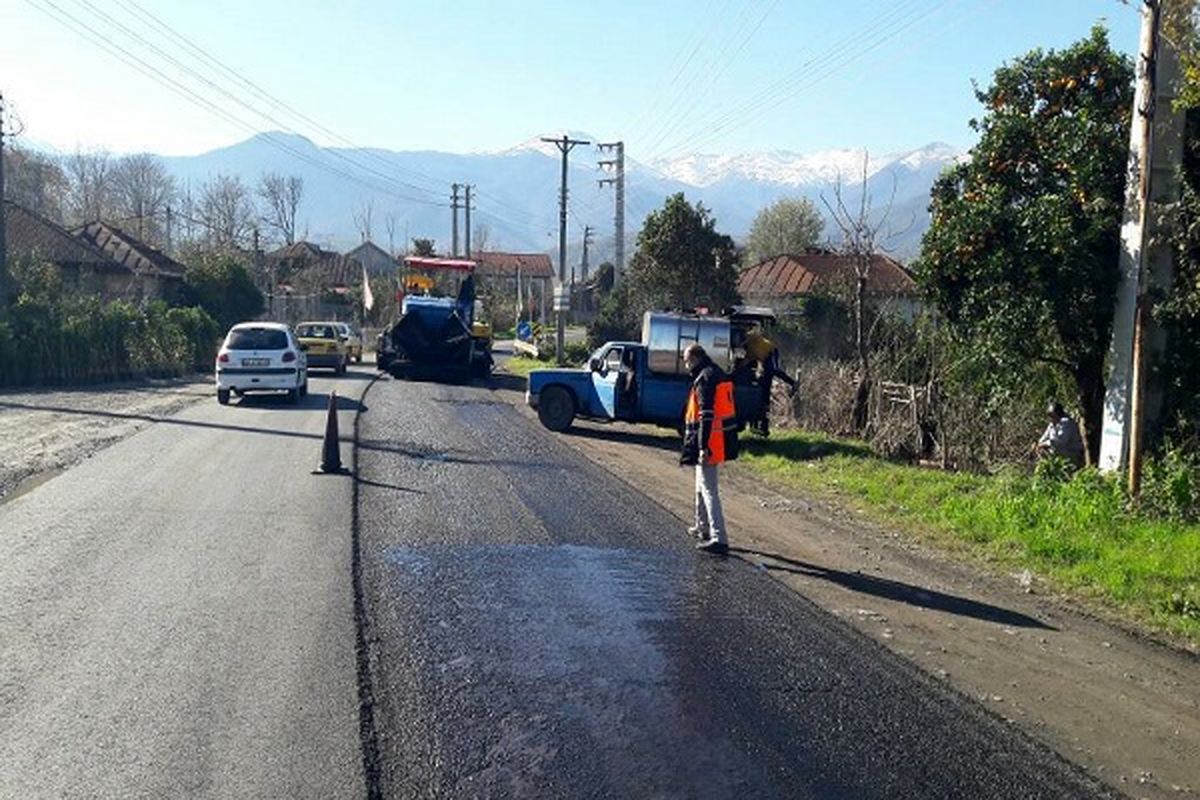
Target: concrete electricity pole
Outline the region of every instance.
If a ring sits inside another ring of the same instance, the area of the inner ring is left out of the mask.
[[[589,247],[592,242],[592,236],[594,229],[590,226],[585,226],[582,248],[581,267],[581,282],[586,283],[589,273]]]
[[[575,146],[591,144],[588,140],[571,140],[565,133],[560,139],[542,137],[541,141],[555,144],[562,154],[560,200],[559,263],[559,291],[561,292],[566,282],[566,241],[568,184],[568,154]],[[556,346],[557,363],[562,366],[565,362],[564,304],[560,293],[555,302],[556,320]]]
[[[0,93],[0,306],[6,303],[8,290],[7,273],[6,206],[4,202],[5,196],[4,165],[4,115],[5,109],[3,95]]]
[[[452,250],[451,254],[454,258],[458,256],[458,228],[459,190],[460,184],[453,182],[452,187],[451,207],[452,213]]]
[[[471,240],[471,191],[473,187],[471,184],[465,184],[465,198],[464,205],[465,227],[465,258],[471,259]]]
[[[602,152],[615,151],[615,157],[611,159],[603,159],[598,162],[601,168],[614,168],[614,177],[599,180],[600,187],[611,184],[615,187],[614,233],[615,241],[613,289],[619,285],[623,277],[625,258],[624,250],[625,246],[624,224],[625,218],[625,177],[624,144],[622,140],[614,143],[597,144]]]
[[[1142,20],[1127,177],[1125,209],[1121,231],[1120,278],[1109,357],[1112,368],[1106,389],[1098,466],[1103,471],[1127,470],[1128,489],[1135,495],[1139,489],[1145,420],[1161,406],[1161,391],[1146,394],[1147,350],[1161,350],[1163,336],[1150,319],[1151,289],[1170,285],[1173,267],[1171,250],[1151,210],[1151,205],[1177,201],[1180,190],[1176,176],[1182,146],[1183,116],[1174,109],[1173,89],[1179,70],[1177,56],[1160,32],[1162,0],[1142,0]]]
[[[173,212],[172,207],[169,203],[166,207],[165,228],[165,235],[166,253],[170,256],[173,252]]]

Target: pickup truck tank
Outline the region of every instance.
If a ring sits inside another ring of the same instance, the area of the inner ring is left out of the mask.
[[[730,322],[729,318],[662,312],[646,312],[643,317],[642,332],[642,343],[647,349],[648,370],[652,373],[662,375],[684,375],[688,373],[683,364],[683,352],[690,344],[699,343],[715,363],[724,371],[730,371],[733,361]]]

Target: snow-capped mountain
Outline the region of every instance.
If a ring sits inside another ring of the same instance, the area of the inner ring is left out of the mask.
[[[373,239],[380,244],[401,249],[406,237],[434,238],[439,248],[448,250],[451,241],[450,184],[473,184],[473,235],[486,237],[489,248],[557,253],[558,201],[562,157],[555,143],[541,141],[541,135],[502,151],[459,154],[430,151],[361,150],[321,147],[301,136],[266,132],[231,146],[195,156],[163,159],[170,171],[197,194],[205,181],[220,173],[238,175],[247,186],[255,187],[264,171],[300,175],[306,185],[299,215],[300,227],[315,243],[347,250],[362,240],[355,220],[369,204],[373,211]],[[627,148],[626,230],[629,254],[643,219],[671,194],[682,191],[691,202],[701,201],[716,217],[718,229],[741,240],[757,212],[781,197],[807,196],[824,212],[821,197],[831,198],[834,185],[841,179],[845,200],[856,197],[861,180],[863,151],[850,149],[803,154],[780,151],[734,155],[691,155],[642,165]],[[868,188],[874,197],[891,197],[895,226],[905,232],[891,244],[899,258],[913,257],[926,227],[929,189],[939,173],[962,155],[949,146],[936,143],[914,150],[869,158]],[[590,261],[594,264],[612,256],[613,190],[599,185],[597,137],[571,130],[567,135],[594,143],[573,148],[569,161],[571,261],[578,261],[578,242],[586,225],[597,231]],[[562,131],[545,134],[560,139]],[[835,238],[831,225],[825,235]]]
[[[821,151],[807,154],[784,151],[730,155],[696,154],[651,161],[648,166],[662,176],[698,187],[705,187],[728,180],[741,180],[796,187],[833,184],[840,181],[844,184],[861,182],[865,158],[869,179],[895,165],[918,171],[928,164],[934,164],[940,169],[958,157],[958,151],[946,144],[934,143],[918,150],[874,156],[862,149],[842,149]]]

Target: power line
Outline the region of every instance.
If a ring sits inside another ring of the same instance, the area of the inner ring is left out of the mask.
[[[248,102],[159,47],[113,17],[97,7],[89,0],[75,0],[76,4],[87,9],[95,16],[113,26],[147,47],[164,60],[250,112],[256,114],[275,126],[293,134],[298,132],[285,123],[258,107]],[[356,168],[373,174],[384,180],[405,188],[432,194],[431,190],[395,178],[374,168],[361,164],[341,153],[327,149],[328,154]]]
[[[25,0],[28,4],[49,17],[107,52],[114,57],[188,101],[236,126],[262,136],[264,141],[304,162],[372,190],[416,203],[439,206],[443,204],[405,196],[355,175],[342,171],[331,165],[314,159],[268,133],[260,132],[253,126],[207,99],[129,51],[105,39],[84,22],[49,0],[41,0],[42,6],[33,0]]]
[[[679,115],[676,109],[679,104],[686,103],[697,94],[698,82],[702,80],[706,73],[711,74],[727,52],[731,42],[740,36],[743,28],[751,18],[751,3],[746,3],[742,8],[732,28],[733,33],[726,39],[717,54],[699,66],[686,83],[682,85],[669,104],[664,107],[661,120],[652,130],[651,136],[660,137],[677,122]]]
[[[951,0],[940,0],[926,7],[903,23],[885,31],[875,30],[868,34],[877,37],[863,45],[861,35],[852,34],[825,53],[841,60],[826,64],[803,76],[803,69],[824,58],[815,57],[790,73],[786,82],[778,82],[743,105],[728,112],[721,118],[657,154],[655,158],[660,159],[671,153],[711,140],[720,134],[729,132],[752,121],[753,115],[764,108],[786,102],[817,85],[855,61],[872,52],[948,4]]]
[[[318,131],[352,149],[361,157],[371,159],[389,170],[411,175],[416,179],[440,187],[444,185],[442,180],[417,170],[402,166],[351,140],[305,114],[283,100],[269,92],[237,70],[223,62],[203,47],[175,29],[134,0],[114,0],[121,6],[135,14],[202,60],[245,87],[256,96],[278,109]],[[492,201],[513,212],[535,219],[525,211],[493,196]],[[437,197],[441,197],[441,189],[433,189],[400,182],[402,184]],[[332,155],[349,160],[348,155],[330,151]]]
[[[701,20],[707,19],[709,23],[703,34],[699,37],[686,58],[678,67],[665,91],[670,91],[674,86],[683,72],[712,32],[716,28],[732,0],[725,0],[720,13],[710,16],[702,16]],[[626,128],[630,135],[640,134],[643,124],[651,113],[660,105],[659,98],[663,96],[663,91],[656,90],[651,100],[633,122]],[[672,66],[686,47],[686,41],[672,60]],[[710,0],[703,13],[707,15],[715,0]],[[695,30],[699,32],[701,25]]]
[[[205,49],[172,27],[134,0],[114,0],[117,4],[136,14],[200,58],[247,88],[256,95],[279,109],[304,122],[333,139],[394,170],[411,175],[420,180],[440,185],[441,181],[418,171],[397,165],[339,134],[269,92],[233,68],[218,59]],[[421,189],[432,193],[432,189]]]
[[[778,4],[779,0],[771,0],[757,21],[743,37],[742,34],[743,26],[742,22],[726,40],[719,54],[712,62],[711,79],[695,85],[695,89],[688,91],[684,98],[687,104],[680,112],[667,116],[667,124],[661,128],[658,138],[646,149],[649,153],[660,143],[686,122],[695,108],[709,96],[709,92],[700,88],[706,84],[710,89],[715,86],[737,59],[747,45],[754,37]],[[736,49],[725,59],[725,55],[736,41]],[[747,15],[744,23],[749,23],[752,17]]]
[[[821,69],[823,64],[827,66],[843,56],[865,37],[875,34],[900,20],[919,5],[924,0],[903,0],[872,19],[859,28],[847,32],[823,49],[813,47],[808,49],[808,56],[787,73],[761,89],[738,107],[721,111],[714,117],[697,125],[692,133],[683,135],[685,140],[698,137],[698,131],[709,130],[733,120],[748,119],[748,114],[769,104],[778,95],[805,78],[811,77],[813,69]],[[687,142],[670,147],[665,147],[656,152],[648,151],[648,159],[663,158],[665,154],[685,147]],[[797,57],[803,58],[805,51],[801,50]]]

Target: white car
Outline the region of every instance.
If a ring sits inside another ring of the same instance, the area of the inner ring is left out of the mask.
[[[222,405],[229,403],[231,393],[239,395],[249,392],[272,391],[285,391],[291,402],[296,403],[307,394],[307,361],[306,354],[288,325],[274,322],[247,322],[237,324],[230,329],[217,355],[215,366],[217,398]]]

